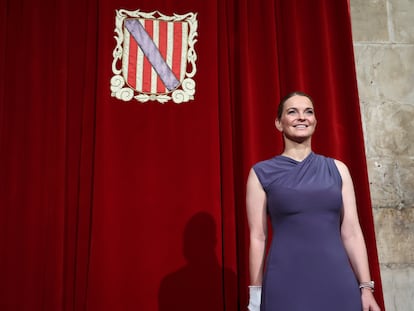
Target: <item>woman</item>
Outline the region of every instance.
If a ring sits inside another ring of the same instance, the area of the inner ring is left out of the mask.
[[[374,285],[371,280],[365,244],[358,218],[355,197],[351,175],[343,162],[312,153],[311,141],[317,122],[311,97],[301,92],[293,92],[285,97],[280,103],[275,124],[277,129],[283,134],[284,150],[282,154],[271,159],[257,163],[250,171],[247,183],[246,205],[250,234],[249,267],[250,271],[249,302],[248,311],[358,311],[363,310],[376,311],[380,310],[373,296]],[[267,212],[271,219],[273,235],[265,265],[265,255],[267,235]]]

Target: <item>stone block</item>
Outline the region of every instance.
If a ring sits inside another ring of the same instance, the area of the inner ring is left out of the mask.
[[[401,43],[414,43],[414,29],[413,25],[414,17],[414,0],[389,0],[390,5],[390,12],[393,31],[393,38],[390,39],[394,42]]]
[[[402,204],[406,207],[414,207],[414,156],[411,152],[411,157],[402,157],[398,159],[397,164],[398,162],[398,166],[399,182],[400,180],[399,187],[401,192],[402,200]],[[414,253],[414,244],[412,247]],[[414,235],[414,230],[411,234]],[[412,141],[411,144],[414,144]]]
[[[391,158],[395,161],[401,157],[414,157],[414,105],[405,105],[392,102],[388,103],[383,103],[373,102],[371,103],[364,103],[362,111],[363,115],[365,144],[368,158],[376,158],[384,156]],[[407,168],[411,167],[411,173],[413,167],[405,165]]]
[[[357,80],[358,86],[358,90],[359,96],[361,101],[373,101],[379,99],[378,88],[378,82],[373,74],[374,69],[373,67],[379,64],[373,64],[370,58],[375,51],[375,47],[364,45],[354,45],[354,55],[355,59]]]
[[[374,99],[378,101],[393,101],[414,104],[414,65],[414,45],[403,45],[399,46],[391,45],[355,45],[354,48],[359,92],[361,100],[370,101]]]
[[[387,159],[383,157],[374,159],[368,158],[367,160],[367,164],[369,180],[372,205],[376,208],[396,208],[400,207],[402,199],[400,191],[398,187],[398,168],[395,162],[391,159]]]
[[[386,265],[410,264],[414,263],[414,254],[413,250],[414,240],[414,208],[394,209],[396,208],[385,208],[381,209],[373,209],[377,245],[380,263]]]
[[[386,311],[412,311],[414,303],[414,265],[381,265],[381,275],[385,305]]]
[[[378,42],[384,42],[389,40],[388,29],[388,20],[387,15],[386,0],[351,0],[350,4],[351,10],[351,20],[352,24],[353,40],[357,42],[361,41]]]

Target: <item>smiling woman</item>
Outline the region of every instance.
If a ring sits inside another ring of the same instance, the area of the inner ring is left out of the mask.
[[[302,147],[310,148],[311,137],[315,130],[317,122],[314,111],[313,102],[311,97],[301,92],[293,92],[288,95],[282,100],[278,110],[278,116],[275,121],[276,128],[283,133],[284,138],[286,149],[291,149],[290,145],[292,142],[301,143],[305,143]],[[286,146],[287,143],[290,146]]]
[[[331,310],[334,304],[337,311],[362,310],[380,311],[372,293],[373,287],[369,270],[366,248],[358,218],[353,184],[347,167],[342,162],[312,152],[311,141],[317,122],[311,97],[304,93],[294,92],[282,99],[275,122],[276,128],[283,134],[284,150],[282,154],[265,161],[260,162],[253,166],[248,177],[246,198],[247,214],[250,231],[250,249],[249,256],[250,278],[250,299],[248,309],[252,311],[287,310],[313,310],[326,311]],[[267,214],[270,215],[273,234],[268,255],[265,263],[265,255],[267,236]]]

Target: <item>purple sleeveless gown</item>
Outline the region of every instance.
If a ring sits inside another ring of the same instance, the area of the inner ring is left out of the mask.
[[[273,236],[266,262],[263,283],[261,311],[362,311],[359,285],[351,267],[340,236],[342,197],[341,191],[342,183],[341,177],[333,159],[312,153],[300,162],[284,156],[277,156],[271,159],[257,163],[253,168],[267,195],[267,209],[271,219]]]

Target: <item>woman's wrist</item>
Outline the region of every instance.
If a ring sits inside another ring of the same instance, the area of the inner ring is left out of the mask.
[[[361,282],[359,285],[359,289],[362,290],[371,290],[369,291],[374,292],[375,286],[375,285],[374,281],[369,281],[367,282]]]

